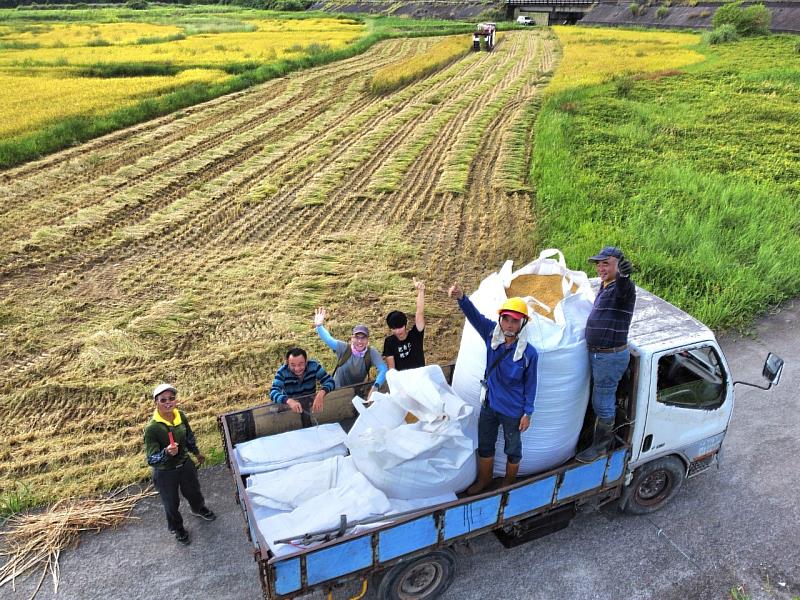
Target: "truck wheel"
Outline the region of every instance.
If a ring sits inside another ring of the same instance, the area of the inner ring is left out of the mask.
[[[474,43],[473,41],[473,51],[479,51],[480,49],[480,43],[479,41],[475,41]]]
[[[439,597],[452,583],[455,573],[455,556],[452,550],[446,549],[440,549],[429,553],[423,556],[401,562],[390,569],[382,579],[378,589],[378,599],[383,600],[426,600]]]
[[[685,467],[681,460],[674,456],[670,456],[653,461],[642,466],[635,471],[633,480],[623,493],[623,510],[628,513],[639,515],[651,513],[663,507],[679,490],[685,477]]]

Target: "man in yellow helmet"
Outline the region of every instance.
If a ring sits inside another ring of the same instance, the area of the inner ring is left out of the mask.
[[[470,495],[480,493],[491,483],[493,475],[494,456],[499,426],[503,424],[504,440],[504,451],[507,457],[507,465],[503,485],[510,485],[515,481],[522,456],[521,433],[527,430],[530,425],[536,396],[538,354],[535,348],[526,342],[519,342],[519,333],[528,321],[528,307],[521,298],[508,298],[498,310],[499,318],[497,322],[484,317],[464,293],[457,282],[449,290],[449,296],[457,299],[460,309],[485,342],[487,351],[486,368],[482,382],[485,390],[479,421],[478,478],[467,491]]]

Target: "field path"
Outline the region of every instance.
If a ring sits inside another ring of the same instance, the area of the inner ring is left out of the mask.
[[[443,291],[457,278],[469,289],[506,259],[531,259],[535,229],[531,193],[505,190],[498,170],[512,150],[510,128],[536,98],[556,64],[557,48],[551,33],[528,31],[504,33],[494,52],[472,53],[437,73],[383,97],[366,93],[369,76],[378,68],[428,50],[437,38],[387,40],[360,56],[293,75],[155,120],[0,174],[0,434],[8,441],[0,451],[0,488],[10,489],[19,483],[35,486],[43,499],[107,489],[144,477],[140,431],[153,407],[144,392],[161,380],[175,381],[204,448],[220,447],[213,418],[222,411],[265,401],[272,376],[286,348],[301,344],[330,368],[332,356],[309,327],[314,306],[327,306],[332,334],[344,338],[354,322],[365,322],[374,330],[373,344],[382,349],[383,315],[394,307],[413,314],[413,276],[428,282],[426,345],[429,362],[453,359],[462,321]],[[516,173],[521,182],[527,177],[529,152]]]

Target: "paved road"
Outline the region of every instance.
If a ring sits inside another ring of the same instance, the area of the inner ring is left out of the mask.
[[[725,446],[723,467],[688,481],[668,506],[651,516],[625,517],[611,507],[581,512],[567,529],[515,549],[505,550],[491,534],[473,540],[470,554],[460,558],[456,580],[443,598],[453,600],[508,598],[570,600],[593,599],[728,599],[734,587],[747,599],[800,599],[800,466],[800,370],[798,366],[800,301],[757,323],[752,337],[728,337],[721,341],[736,378],[758,381],[766,351],[773,350],[788,360],[781,386],[769,393],[738,386],[737,404]],[[77,550],[65,552],[61,562],[61,586],[56,596],[47,581],[37,598],[128,600],[141,598],[260,599],[257,571],[249,550],[227,470],[222,466],[201,471],[201,480],[210,505],[219,513],[219,519],[211,524],[187,516],[193,544],[182,548],[166,537],[160,505],[155,498],[141,503],[133,513],[140,519],[117,530],[86,536]],[[15,594],[8,586],[0,589],[0,598],[28,598],[36,582],[31,579],[23,581]]]

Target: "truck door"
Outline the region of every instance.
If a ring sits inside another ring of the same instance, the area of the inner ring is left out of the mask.
[[[645,428],[639,459],[646,459],[679,450],[690,461],[717,450],[723,439],[733,407],[733,388],[729,372],[719,349],[711,343],[703,345],[676,349],[654,353],[651,365],[651,379]]]

